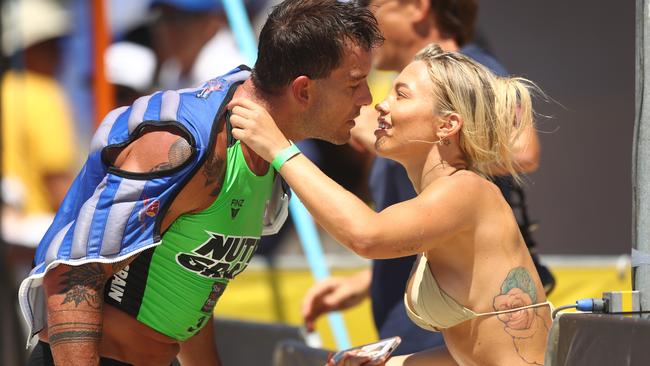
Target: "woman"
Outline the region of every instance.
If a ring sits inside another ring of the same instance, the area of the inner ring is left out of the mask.
[[[418,53],[413,61],[398,76],[387,99],[375,107],[380,112],[375,147],[378,154],[397,161],[405,167],[418,197],[375,213],[360,200],[328,178],[304,157],[287,148],[288,142],[263,108],[248,101],[238,100],[231,101],[233,134],[252,148],[267,161],[272,161],[318,222],[342,244],[365,258],[388,258],[419,254],[404,294],[408,316],[422,328],[442,332],[447,348],[392,358],[387,365],[542,365],[547,334],[550,326],[550,307],[511,210],[495,185],[485,178],[490,175],[490,166],[499,165],[517,177],[510,150],[513,137],[531,125],[533,117],[530,94],[525,80],[514,78],[498,78],[474,61],[457,53],[443,52],[437,45],[431,45]]]

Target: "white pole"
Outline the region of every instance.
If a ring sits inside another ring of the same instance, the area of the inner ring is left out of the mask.
[[[641,310],[650,310],[650,86],[644,75],[650,75],[650,26],[649,18],[650,14],[649,3],[644,0],[636,0],[636,86],[635,127],[634,131],[632,171],[633,197],[632,233],[633,245],[632,254],[633,276],[633,289],[640,291]]]

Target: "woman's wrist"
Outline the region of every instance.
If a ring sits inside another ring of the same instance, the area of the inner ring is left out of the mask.
[[[279,172],[282,166],[289,160],[297,155],[301,153],[301,152],[298,148],[293,142],[289,140],[289,146],[279,150],[273,155],[273,159],[270,164],[275,168],[275,170]]]

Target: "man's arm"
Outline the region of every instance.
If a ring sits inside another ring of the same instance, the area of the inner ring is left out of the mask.
[[[537,170],[539,166],[541,153],[541,147],[537,133],[533,124],[520,133],[513,143],[512,148],[514,167],[518,173],[531,173]],[[491,167],[493,176],[506,175],[511,174],[502,166],[494,164]]]
[[[46,296],[47,308],[48,338],[56,365],[97,365],[99,361],[99,345],[102,335],[103,313],[103,295],[104,285],[113,274],[121,270],[134,256],[124,261],[113,264],[89,263],[77,266],[60,265],[51,270],[45,275],[43,284]],[[143,135],[123,150],[118,156],[114,164],[117,168],[132,172],[147,172],[170,169],[182,164],[191,154],[190,146],[185,139],[169,132],[155,131]]]
[[[43,284],[47,300],[47,333],[54,360],[57,365],[99,365],[99,345],[102,334],[102,320],[103,294],[104,284],[113,273],[111,264],[89,263],[77,266],[60,265],[46,273]]]
[[[210,319],[200,332],[181,344],[178,359],[182,366],[201,366],[205,365],[216,366],[221,366],[221,365],[214,337],[214,328],[212,318]]]

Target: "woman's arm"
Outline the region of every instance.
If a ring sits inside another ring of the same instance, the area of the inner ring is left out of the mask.
[[[472,192],[445,179],[436,181],[416,198],[392,206],[379,213],[374,212],[361,200],[329,178],[304,156],[297,155],[282,166],[280,173],[302,201],[317,221],[337,240],[358,254],[368,258],[390,258],[412,255],[432,248],[436,244],[466,228],[468,215],[473,214],[468,208],[472,206]],[[290,144],[277,127],[269,114],[260,106],[248,100],[238,99],[231,102],[232,111],[231,122],[234,126],[233,135],[244,142],[267,161],[271,161],[281,150]]]

